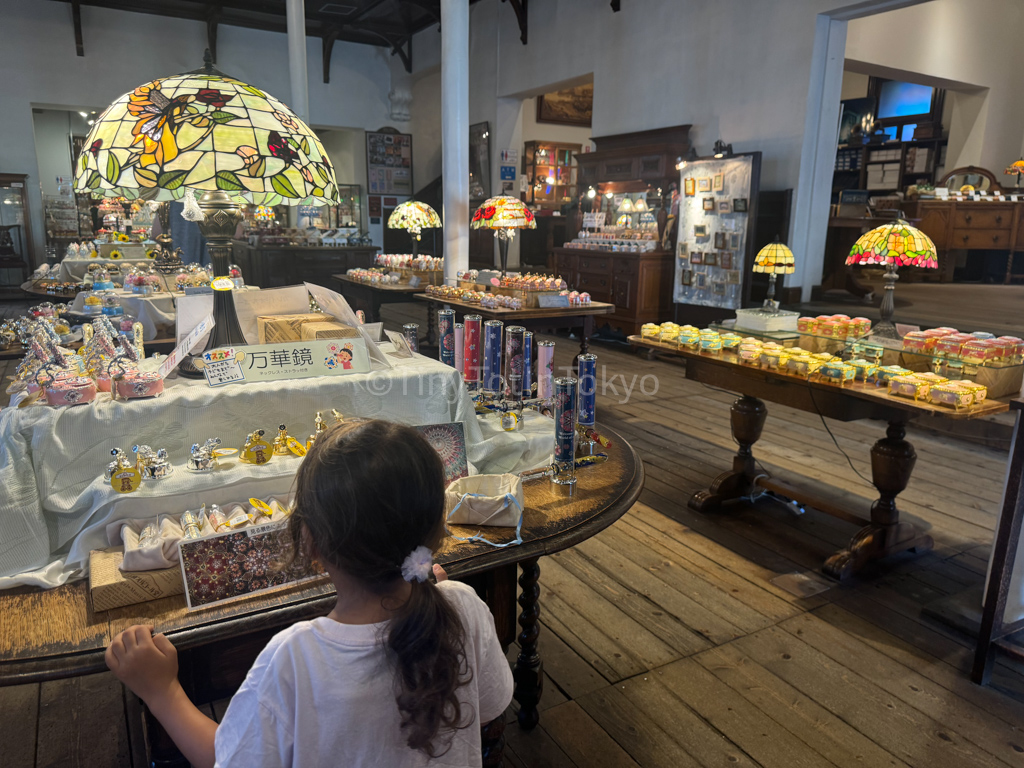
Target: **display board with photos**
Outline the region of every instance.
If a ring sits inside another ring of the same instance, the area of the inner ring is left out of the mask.
[[[413,191],[412,168],[412,134],[379,132],[366,132],[367,154],[368,193],[376,195],[411,195]]]
[[[759,191],[760,151],[718,159],[691,160],[681,171],[679,216],[673,297],[675,303],[734,309],[740,308],[749,294],[749,278],[753,255],[757,197]]]

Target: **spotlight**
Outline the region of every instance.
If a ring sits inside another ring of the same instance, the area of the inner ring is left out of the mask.
[[[726,157],[731,157],[733,154],[733,149],[731,144],[725,144],[721,139],[717,139],[713,147],[714,158],[719,159]]]

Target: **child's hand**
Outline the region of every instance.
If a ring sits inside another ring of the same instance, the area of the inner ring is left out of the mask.
[[[106,649],[105,658],[108,667],[122,682],[145,702],[152,705],[153,701],[168,695],[178,687],[178,666],[176,650],[172,644],[163,634],[153,635],[151,626],[135,625],[121,632]]]
[[[434,576],[437,583],[447,580],[448,577],[446,572],[440,564],[434,564],[432,567]]]

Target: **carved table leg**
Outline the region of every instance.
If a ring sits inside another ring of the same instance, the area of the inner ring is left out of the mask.
[[[913,446],[905,439],[905,423],[890,422],[885,438],[878,440],[871,449],[872,480],[881,495],[871,506],[871,524],[858,531],[847,548],[829,557],[824,566],[825,573],[837,579],[846,578],[868,561],[908,550],[918,553],[929,551],[933,545],[933,538],[920,532],[913,524],[900,521],[896,498],[907,486],[917,459]]]
[[[514,697],[520,706],[518,721],[521,728],[528,730],[536,726],[539,720],[537,707],[542,693],[542,661],[538,652],[539,618],[540,612],[539,599],[540,589],[538,584],[540,569],[536,557],[521,562],[522,573],[519,579],[521,591],[518,601],[522,609],[519,620],[522,630],[519,635],[520,651],[513,672],[515,684]]]
[[[767,409],[764,403],[756,398],[745,395],[735,401],[731,407],[731,425],[732,435],[739,445],[739,449],[733,460],[733,469],[718,476],[708,490],[699,491],[690,498],[689,507],[700,512],[709,512],[717,510],[724,501],[740,498],[749,495],[753,488],[752,482],[756,474],[755,460],[752,451],[752,446],[760,437],[767,414]]]
[[[505,728],[505,720],[503,716],[499,716],[490,722],[485,724],[481,728],[481,739],[482,767],[487,768],[503,768],[503,752],[505,744],[504,734]]]

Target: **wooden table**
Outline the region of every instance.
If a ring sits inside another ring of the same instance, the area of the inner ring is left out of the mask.
[[[259,652],[278,630],[295,622],[326,615],[336,602],[333,587],[327,580],[189,613],[182,595],[101,612],[93,612],[86,582],[82,581],[45,591],[25,588],[0,593],[0,687],[97,673],[104,670],[103,649],[118,632],[135,623],[152,624],[171,638],[179,651],[180,679],[195,703],[213,702],[233,694]],[[578,471],[576,487],[570,496],[543,478],[524,484],[525,510],[522,545],[496,549],[485,544],[447,539],[436,558],[452,576],[473,585],[492,609],[499,638],[506,648],[516,639],[516,575],[519,567],[519,653],[514,667],[515,697],[521,707],[517,718],[522,728],[531,729],[539,721],[537,708],[542,692],[542,664],[538,644],[540,605],[538,558],[567,548],[598,533],[621,517],[638,499],[645,479],[642,462],[629,444],[611,430],[600,428],[613,441],[605,463]],[[154,720],[149,725],[154,753],[163,749],[172,754],[173,744],[162,742]],[[485,534],[498,544],[514,538],[512,529],[486,529]],[[453,533],[464,537],[479,530],[451,525]]]
[[[362,309],[366,316],[366,322],[380,322],[380,308],[382,304],[411,302],[415,294],[422,292],[423,286],[414,287],[407,284],[387,285],[367,283],[350,277],[344,274],[334,274],[333,279],[339,281],[341,293],[355,310]]]
[[[631,345],[678,355],[686,359],[686,378],[742,394],[731,406],[731,429],[739,448],[731,470],[718,476],[708,490],[698,491],[689,501],[689,506],[699,512],[718,511],[724,503],[767,490],[861,526],[847,547],[829,557],[823,566],[826,574],[843,580],[871,560],[908,550],[920,553],[931,549],[933,540],[908,521],[901,521],[895,498],[906,488],[916,461],[915,449],[905,438],[906,423],[920,417],[967,419],[1008,411],[1008,402],[993,399],[960,411],[922,401],[889,395],[887,389],[863,382],[855,382],[842,386],[739,363],[737,355],[703,353],[678,348],[673,344],[629,336]],[[877,441],[871,449],[872,481],[880,495],[871,507],[869,519],[813,491],[794,487],[758,468],[751,448],[760,437],[768,411],[761,398],[841,421],[877,419],[889,422],[885,437]]]
[[[485,321],[493,319],[502,321],[506,326],[518,325],[530,330],[565,329],[571,330],[581,328],[580,354],[585,353],[589,350],[589,339],[594,330],[595,317],[615,313],[615,305],[601,302],[594,302],[584,306],[561,308],[527,308],[516,310],[505,308],[487,308],[453,299],[418,293],[415,298],[426,302],[439,308],[448,306],[456,310],[457,315],[460,319],[473,314],[480,315]],[[428,313],[428,338],[433,344],[435,335],[436,313],[432,311]]]

